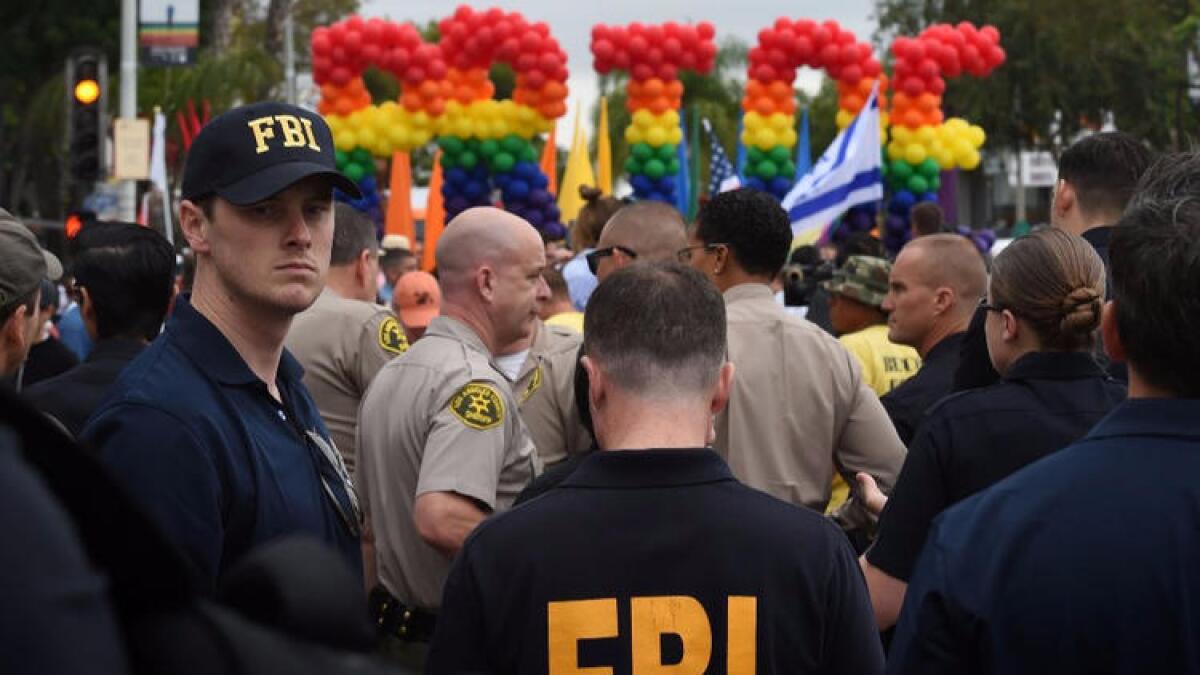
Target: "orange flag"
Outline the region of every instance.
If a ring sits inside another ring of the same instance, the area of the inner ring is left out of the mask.
[[[546,141],[540,161],[540,169],[547,177],[549,181],[547,189],[551,195],[557,196],[557,162],[556,129],[552,126]]]
[[[439,148],[435,154],[432,174],[429,185],[428,199],[425,214],[423,253],[421,267],[424,271],[432,272],[436,264],[435,257],[436,245],[445,225],[445,214],[443,202],[442,187],[443,178],[441,164],[442,153]]]
[[[390,193],[385,223],[385,234],[397,234],[406,236],[410,242],[415,241],[415,224],[412,211],[411,198],[411,190],[412,184],[410,155],[406,152],[395,152],[392,157],[390,183]]]

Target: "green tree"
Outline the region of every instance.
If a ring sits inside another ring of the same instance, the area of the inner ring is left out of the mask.
[[[1096,128],[1110,115],[1118,128],[1139,137],[1155,148],[1180,150],[1191,146],[1200,130],[1196,108],[1189,98],[1188,58],[1196,56],[1197,24],[1195,3],[1183,0],[1109,0],[1104,3],[1040,2],[1036,0],[876,0],[879,23],[877,42],[887,43],[896,35],[915,35],[930,24],[966,21],[997,26],[1009,60],[984,80],[966,76],[949,81],[944,97],[946,114],[962,116],[986,129],[993,147],[1036,147],[1058,153],[1084,128]]]

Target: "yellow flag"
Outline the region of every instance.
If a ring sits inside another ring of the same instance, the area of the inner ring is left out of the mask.
[[[597,142],[597,186],[604,195],[611,196],[613,192],[612,177],[612,160],[606,97],[601,96],[600,101],[600,107]]]
[[[596,184],[589,156],[586,137],[580,123],[580,116],[577,108],[572,141],[558,197],[558,203],[561,214],[562,222],[566,223],[575,219],[585,202],[579,194],[580,185],[594,186]]]

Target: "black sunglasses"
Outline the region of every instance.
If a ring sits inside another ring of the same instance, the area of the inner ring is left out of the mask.
[[[999,313],[1005,311],[1004,307],[997,305],[988,304],[986,297],[980,299],[978,306],[981,310]]]
[[[605,257],[612,256],[615,251],[619,251],[631,259],[637,259],[637,253],[628,247],[618,245],[594,250],[584,256],[587,262],[588,268],[593,275],[597,274],[598,267],[600,259]]]

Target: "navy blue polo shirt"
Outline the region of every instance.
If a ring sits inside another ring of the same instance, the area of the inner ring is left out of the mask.
[[[848,542],[837,527],[818,514],[741,485],[718,454],[706,449],[595,451],[560,486],[508,512],[489,518],[469,537],[448,578],[428,663],[428,672],[547,673],[593,668],[631,673],[635,652],[649,671],[659,664],[685,663],[686,672],[827,673],[868,675],[882,671],[882,653],[862,575]]]
[[[880,400],[897,430],[899,436],[906,446],[912,441],[922,420],[931,406],[952,391],[955,373],[958,367],[961,344],[966,333],[956,333],[946,337],[936,344],[923,358],[921,367],[916,374],[883,396]]]
[[[1109,378],[1088,352],[1032,352],[1018,358],[998,384],[954,394],[933,405],[911,445],[903,467],[880,519],[878,536],[866,555],[869,562],[894,578],[908,581],[933,519],[945,508],[993,484],[1017,470],[1079,439],[1126,397],[1124,386]]]
[[[264,542],[282,535],[308,534],[337,549],[356,573],[361,574],[360,542],[343,520],[342,513],[355,518],[344,483],[307,434],[312,432],[327,440],[329,435],[302,381],[303,369],[284,349],[275,380],[284,403],[278,403],[221,332],[192,306],[186,297],[179,297],[163,333],[126,368],[82,433],[110,468],[194,564],[203,581],[211,585],[246,552]],[[327,494],[321,476],[334,495]]]
[[[1200,673],[1200,479],[1200,399],[1136,399],[1120,404],[1083,439],[949,509],[935,522],[911,582],[889,657],[889,673],[993,672],[998,673]]]

